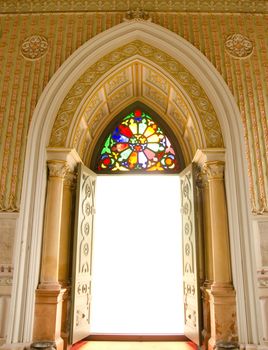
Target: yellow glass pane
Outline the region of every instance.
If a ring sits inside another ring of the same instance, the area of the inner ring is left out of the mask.
[[[157,143],[159,142],[159,138],[157,134],[152,134],[154,135],[149,136],[147,139],[148,142],[152,142]]]
[[[150,125],[146,130],[144,134],[144,136],[148,137],[154,133],[155,133],[154,127],[153,129]]]
[[[138,133],[138,129],[137,124],[133,122],[133,123],[130,124],[129,127],[132,132],[134,135]]]
[[[136,164],[137,162],[137,152],[132,152],[132,153],[129,158],[129,163],[132,164]]]

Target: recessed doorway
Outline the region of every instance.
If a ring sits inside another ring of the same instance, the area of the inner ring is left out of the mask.
[[[182,279],[182,245],[180,203],[180,181],[178,175],[120,175],[114,176],[105,175],[97,177],[96,196],[96,217],[93,244],[92,277],[92,297],[90,317],[91,333],[108,334],[184,334],[183,284]]]

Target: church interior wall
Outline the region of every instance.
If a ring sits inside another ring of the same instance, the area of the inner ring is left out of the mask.
[[[27,136],[33,113],[39,98],[50,79],[68,57],[78,48],[94,36],[124,21],[125,11],[75,12],[38,12],[19,13],[5,8],[0,15],[0,141],[0,253],[0,339],[6,336],[6,322],[11,289],[13,268],[12,264],[13,244],[16,232],[16,222],[20,207],[22,182],[23,174]],[[205,12],[168,12],[155,10],[149,13],[153,23],[159,24],[186,39],[204,54],[220,73],[230,89],[240,110],[244,134],[245,154],[247,161],[250,197],[249,214],[253,222],[258,284],[264,312],[268,313],[267,296],[268,250],[267,229],[268,215],[268,178],[267,174],[268,136],[267,116],[268,112],[268,16],[267,12],[247,13],[226,12],[221,13]],[[263,340],[268,342],[268,330],[263,325]],[[226,44],[228,38],[231,42],[231,46]],[[234,34],[241,34],[241,37],[233,37]],[[238,44],[234,41],[240,39]]]

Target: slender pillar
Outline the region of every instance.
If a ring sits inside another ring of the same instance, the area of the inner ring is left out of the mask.
[[[61,336],[64,342],[64,349],[68,349],[69,327],[70,293],[71,289],[70,282],[70,273],[71,265],[70,267],[71,253],[71,241],[73,230],[73,194],[75,187],[74,180],[75,182],[75,177],[74,172],[68,171],[64,179],[63,193],[62,208],[61,231],[60,242],[60,250],[59,273],[59,280],[61,284],[66,290],[63,296],[62,309],[61,332]]]
[[[60,242],[59,276],[59,280],[62,286],[68,286],[70,283],[70,256],[71,236],[73,229],[73,213],[72,209],[73,203],[73,196],[75,175],[70,170],[65,175],[63,188],[62,211],[61,225]]]
[[[210,207],[209,204],[209,190],[207,176],[203,170],[200,174],[201,181],[202,199],[203,229],[202,229],[204,244],[203,242],[204,252],[204,259],[205,279],[202,287],[201,288],[202,301],[203,313],[203,326],[202,335],[203,341],[202,348],[207,349],[209,340],[211,336],[211,331],[210,308],[210,297],[208,291],[210,290],[213,279],[213,262],[212,255],[211,232]]]
[[[212,290],[224,287],[232,288],[231,266],[228,227],[226,203],[223,174],[224,174],[224,162],[220,161],[211,161],[204,164],[204,170],[207,174],[209,186],[210,218],[211,222],[212,244],[213,268],[213,279]]]
[[[40,289],[60,290],[61,286],[58,281],[59,263],[60,236],[61,232],[62,203],[64,178],[67,171],[67,163],[64,161],[58,161],[52,160],[48,162],[49,176],[48,180],[44,228],[41,272],[39,288]]]
[[[209,205],[211,225],[211,237],[213,268],[213,282],[210,290],[207,291],[210,297],[211,336],[209,343],[209,350],[213,348],[218,340],[237,340],[237,330],[236,311],[235,292],[232,283],[228,225],[225,191],[224,184],[224,161],[209,161],[204,164],[203,169],[206,173],[208,178],[209,196]]]
[[[49,175],[48,179],[44,227],[40,281],[36,294],[35,315],[33,338],[35,340],[51,340],[56,342],[57,346],[57,350],[63,350],[63,341],[61,337],[61,326],[62,304],[63,296],[66,290],[61,288],[59,281],[59,261],[60,243],[63,191],[64,178],[68,168],[66,162],[61,160],[50,160],[48,164]]]
[[[204,287],[206,288],[210,288],[213,281],[213,269],[212,248],[211,225],[210,210],[209,189],[207,177],[205,173],[202,174],[203,190],[203,208],[204,230],[204,239],[205,261],[205,278]]]

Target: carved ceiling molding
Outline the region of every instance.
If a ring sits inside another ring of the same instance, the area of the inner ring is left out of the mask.
[[[205,92],[199,83],[186,68],[172,57],[158,49],[138,40],[136,40],[113,51],[103,57],[89,68],[76,82],[67,94],[59,110],[54,123],[49,144],[52,147],[66,147],[67,145],[67,137],[70,129],[70,125],[74,125],[73,116],[81,113],[77,113],[79,107],[81,103],[86,97],[89,91],[99,79],[106,74],[117,65],[134,56],[139,56],[159,67],[176,81],[187,94],[191,103],[199,115],[199,119],[205,139],[205,147],[209,148],[218,147],[223,147],[223,140],[220,125],[214,109]],[[124,87],[122,91],[117,92],[119,100],[130,93],[128,87]],[[155,91],[148,91],[152,99],[158,99]],[[160,88],[166,89],[159,79]],[[96,106],[98,103],[98,97],[96,97]],[[114,100],[118,99],[115,95]],[[72,144],[67,147],[75,146]],[[180,105],[180,101],[176,102]]]
[[[71,127],[67,137],[68,141],[77,151],[83,159],[86,165],[90,163],[92,154],[95,148],[99,138],[105,129],[117,114],[133,103],[138,101],[153,109],[169,126],[173,131],[180,145],[184,159],[190,162],[197,148],[205,148],[205,138],[197,122],[198,116],[193,112],[184,92],[174,85],[168,77],[151,63],[139,58],[120,66],[101,82],[96,85],[99,87],[89,94],[82,102],[82,107],[78,108],[80,112],[76,119],[75,125]]]
[[[266,0],[257,0],[259,1],[245,0],[238,1],[228,0],[223,1],[221,0],[195,0],[191,1],[185,0],[171,0],[167,1],[159,0],[99,0],[92,1],[88,0],[60,0],[49,0],[45,1],[41,0],[0,0],[1,13],[54,12],[92,12],[101,11],[105,12],[112,11],[128,11],[131,9],[142,8],[146,11],[165,12],[196,12],[241,13],[268,13],[268,5]]]

